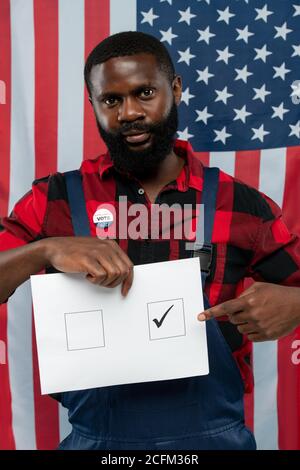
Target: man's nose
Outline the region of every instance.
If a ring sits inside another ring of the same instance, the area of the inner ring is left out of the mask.
[[[145,118],[145,112],[143,108],[136,98],[134,97],[128,97],[124,99],[119,109],[119,111],[118,118],[119,122],[131,122],[137,120],[139,120]]]

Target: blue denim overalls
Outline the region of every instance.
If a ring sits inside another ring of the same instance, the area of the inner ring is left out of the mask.
[[[60,445],[60,449],[131,450],[177,450],[228,449],[253,450],[257,447],[252,433],[244,426],[243,385],[240,373],[230,350],[218,326],[217,321],[213,319],[206,322],[210,375],[172,380],[114,386],[56,394],[56,398],[68,409],[72,432]],[[80,173],[76,171],[65,173],[67,189],[75,235],[90,236],[89,224],[86,212]],[[211,246],[211,239],[218,185],[218,169],[206,168],[204,174],[204,185],[202,199],[205,209],[205,244]],[[208,273],[202,271],[203,287]],[[206,296],[204,296],[205,308],[209,307]]]

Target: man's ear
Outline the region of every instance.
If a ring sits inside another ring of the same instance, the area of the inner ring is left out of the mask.
[[[177,106],[179,105],[181,101],[182,89],[182,80],[180,76],[179,75],[175,75],[175,76],[172,83],[173,95]]]

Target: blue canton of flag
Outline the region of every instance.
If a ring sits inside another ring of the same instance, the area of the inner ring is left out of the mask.
[[[228,150],[239,150],[286,147],[300,145],[300,0],[229,0],[138,0],[138,30],[154,35],[166,45],[173,59],[177,73],[183,77],[183,95],[179,110],[180,121],[178,137],[190,141],[196,151]]]

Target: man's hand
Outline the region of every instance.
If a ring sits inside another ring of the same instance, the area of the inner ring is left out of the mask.
[[[300,324],[300,288],[296,287],[288,287],[265,283],[256,282],[248,289],[243,292],[240,297],[223,303],[207,310],[198,315],[198,320],[203,321],[215,317],[228,316],[230,322],[236,325],[239,332],[248,336],[249,340],[257,342],[258,341],[274,340],[291,332]]]
[[[88,237],[56,237],[43,240],[46,256],[47,263],[59,270],[68,273],[72,273],[81,272],[86,273],[86,277],[90,282],[111,288],[115,287],[122,283],[122,295],[126,296],[133,282],[133,264],[129,258],[114,240],[100,240],[96,238]]]

